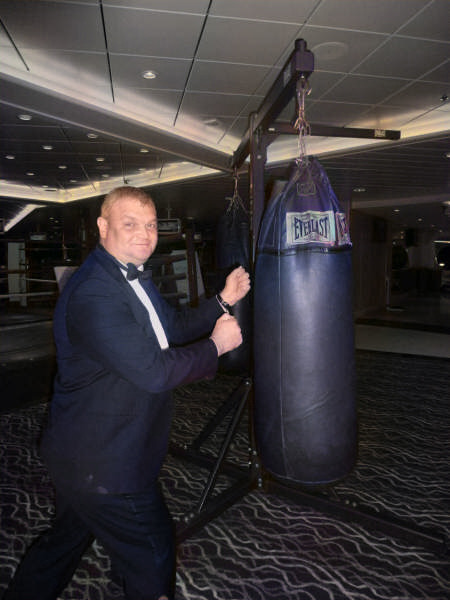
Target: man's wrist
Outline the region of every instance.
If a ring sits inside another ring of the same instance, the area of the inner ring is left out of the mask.
[[[226,302],[220,294],[216,294],[216,298],[219,304],[225,313],[232,314],[232,306],[227,302]]]
[[[209,336],[211,337],[209,338],[214,345],[217,352],[217,356],[219,357],[223,354],[222,349],[220,345],[213,336]]]

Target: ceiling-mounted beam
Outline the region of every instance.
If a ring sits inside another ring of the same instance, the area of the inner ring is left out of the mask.
[[[399,140],[401,136],[401,132],[397,130],[374,129],[364,128],[342,127],[311,123],[309,124],[310,130],[309,135],[313,136],[332,137],[374,139],[395,140]],[[298,134],[298,130],[290,123],[276,123],[267,129],[268,134],[285,135]]]

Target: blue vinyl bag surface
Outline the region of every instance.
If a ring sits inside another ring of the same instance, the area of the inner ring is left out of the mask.
[[[258,449],[264,468],[278,478],[305,484],[325,484],[341,479],[354,467],[357,453],[357,424],[355,400],[354,329],[353,325],[351,243],[345,216],[342,212],[323,168],[317,160],[311,158],[307,167],[295,167],[288,183],[277,185],[262,219],[256,254],[254,291],[254,371],[255,431]]]

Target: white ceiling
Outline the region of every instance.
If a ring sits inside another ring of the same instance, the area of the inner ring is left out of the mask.
[[[353,198],[356,206],[369,202],[381,208],[414,196],[413,213],[416,217],[421,204],[439,207],[449,196],[448,157],[450,145],[449,58],[450,0],[0,0],[0,144],[2,197],[26,200],[63,202],[102,194],[124,180],[142,187],[231,170],[232,156],[247,129],[250,113],[258,109],[294,48],[295,39],[303,38],[315,57],[315,69],[309,80],[311,91],[306,102],[306,119],[313,124],[401,131],[401,142],[312,136],[307,141],[308,152],[321,158],[334,185],[349,198],[354,187],[364,187],[367,191]],[[296,136],[282,136],[269,147],[269,163],[275,164],[298,155]],[[151,69],[157,72],[155,80],[142,79],[141,72]],[[281,115],[287,119],[293,118],[293,102]],[[18,114],[30,114],[32,121],[20,121]]]

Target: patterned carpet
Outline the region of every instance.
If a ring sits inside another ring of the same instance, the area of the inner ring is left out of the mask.
[[[423,536],[407,540],[398,537],[395,528],[376,528],[360,520],[353,522],[294,499],[276,489],[271,492],[257,488],[245,495],[219,516],[178,544],[177,600],[450,600],[450,560],[443,544],[427,545]],[[449,424],[450,420],[448,397],[450,374],[449,360],[363,351],[357,351],[357,395],[360,429],[359,459],[356,469],[342,482],[318,493],[319,498],[329,499],[345,509],[353,508],[408,523],[412,530],[429,530],[433,540],[450,536]],[[39,434],[47,407],[43,402],[1,414],[1,517],[0,592],[4,589],[27,546],[35,536],[45,529],[52,514],[52,493],[49,479],[36,451]],[[235,376],[220,375],[213,381],[203,382],[175,390],[176,410],[171,440],[181,447],[191,442],[239,382]],[[164,467],[162,480],[170,507],[180,526],[186,523],[201,493],[209,471],[169,454]],[[109,562],[100,544],[95,542],[82,561],[62,600],[123,600],[121,591],[110,579]],[[230,448],[228,460],[244,469],[249,459],[246,413]],[[227,425],[226,420],[205,443],[205,452],[215,452]],[[220,475],[215,489],[222,490],[233,480]]]

